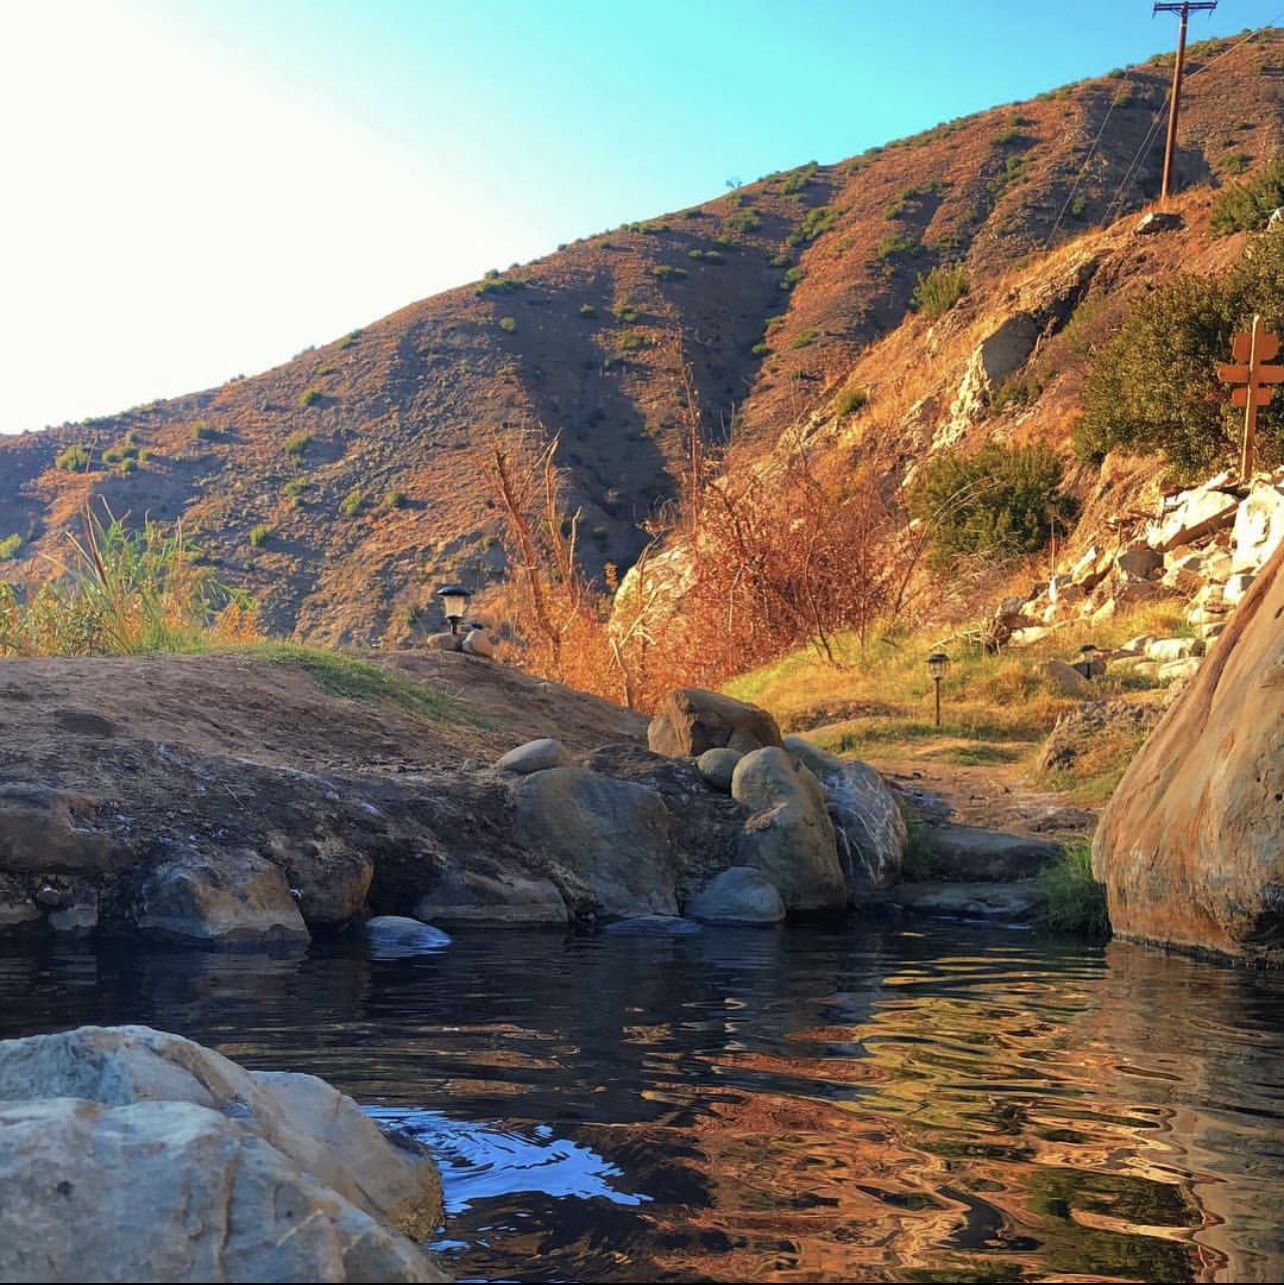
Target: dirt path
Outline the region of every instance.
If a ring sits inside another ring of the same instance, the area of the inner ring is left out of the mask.
[[[1063,840],[1090,836],[1096,825],[1097,813],[1074,803],[1062,795],[1034,790],[1028,785],[1023,769],[1007,764],[975,766],[950,765],[915,759],[872,759],[868,760],[894,787],[902,792],[927,823],[947,822]]]

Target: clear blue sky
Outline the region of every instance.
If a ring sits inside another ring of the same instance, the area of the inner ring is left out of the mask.
[[[554,251],[560,243],[716,198],[731,179],[746,182],[814,160],[831,164],[897,138],[1175,50],[1179,18],[1141,0],[510,0],[4,0],[0,5],[0,144],[6,192],[0,211],[0,433],[110,413],[259,372],[422,298]],[[1216,11],[1190,14],[1189,42],[1284,24],[1284,0],[1219,0]]]

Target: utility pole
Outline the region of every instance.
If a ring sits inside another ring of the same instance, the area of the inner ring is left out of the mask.
[[[1216,0],[1182,0],[1176,3],[1154,3],[1152,15],[1159,12],[1177,12],[1180,16],[1178,45],[1174,68],[1164,160],[1161,199],[1166,203],[1171,191],[1170,181],[1172,162],[1175,145],[1180,93],[1184,59],[1188,16],[1190,11],[1210,11],[1216,9]]]

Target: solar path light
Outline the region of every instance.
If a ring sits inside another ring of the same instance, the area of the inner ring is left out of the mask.
[[[443,610],[450,627],[451,635],[458,635],[459,625],[465,613],[468,599],[472,596],[471,591],[458,584],[449,584],[438,589],[435,594],[442,602]]]
[[[938,727],[941,722],[941,682],[950,664],[950,659],[947,654],[938,651],[927,655],[926,662],[935,686],[935,722]]]

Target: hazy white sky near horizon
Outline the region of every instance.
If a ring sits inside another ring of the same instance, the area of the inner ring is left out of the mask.
[[[594,0],[0,0],[0,153],[6,194],[0,205],[0,432],[15,432],[114,412],[260,372],[417,300],[552,252],[562,243],[716,198],[732,179],[746,182],[814,160],[828,164],[952,119],[1006,104],[1175,49],[1179,18],[1145,0],[1081,0],[1061,6],[1030,0],[918,0],[912,7],[867,0],[649,0],[644,6]],[[1189,43],[1284,22],[1284,0],[1219,0],[1216,11],[1190,14]]]

